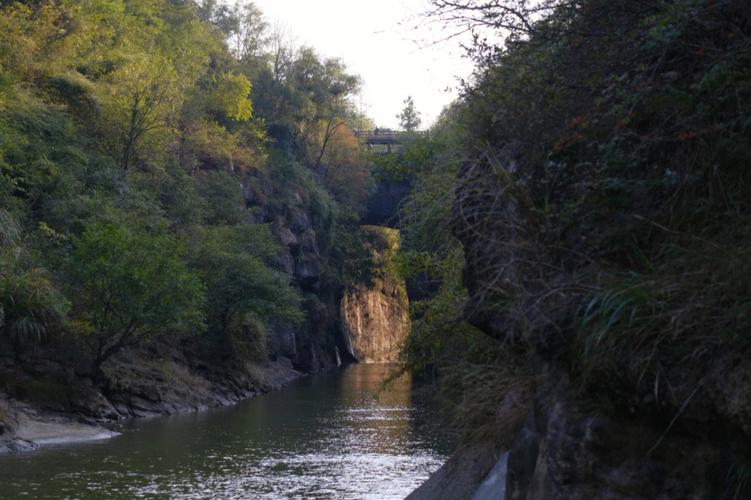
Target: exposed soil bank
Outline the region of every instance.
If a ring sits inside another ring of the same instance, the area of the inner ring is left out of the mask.
[[[0,374],[5,392],[0,392],[0,453],[28,451],[44,445],[107,439],[116,435],[115,425],[127,419],[153,417],[192,412],[229,405],[280,388],[305,374],[294,369],[289,359],[281,357],[264,365],[248,363],[229,363],[220,368],[188,356],[177,350],[153,346],[148,349],[122,352],[105,366],[103,382],[95,386],[89,379],[71,374],[61,378],[51,366],[42,367],[37,363],[33,369],[28,363],[22,370],[16,363],[7,362],[0,365]]]
[[[0,453],[29,451],[43,445],[58,444],[92,441],[106,439],[118,435],[118,433],[102,426],[86,424],[77,421],[73,415],[57,415],[52,413],[40,411],[26,404],[13,400],[6,400],[1,403],[4,413],[5,423],[11,422],[12,427],[5,432],[0,441]]]

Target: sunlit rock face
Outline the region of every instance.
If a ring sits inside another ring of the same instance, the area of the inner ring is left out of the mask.
[[[361,363],[390,363],[398,361],[399,353],[409,333],[409,307],[404,280],[388,271],[388,264],[391,257],[398,250],[399,234],[396,230],[378,227],[367,227],[372,239],[374,256],[375,278],[370,286],[361,283],[353,286],[345,293],[341,303],[341,317],[348,349],[351,355]]]
[[[350,342],[351,354],[361,363],[388,363],[397,361],[400,349],[409,332],[408,303],[403,295],[404,285],[380,282],[370,289],[360,285],[345,295],[342,301],[342,317],[345,330]]]

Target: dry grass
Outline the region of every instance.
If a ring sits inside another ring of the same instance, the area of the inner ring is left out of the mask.
[[[457,192],[454,226],[465,247],[470,290],[468,316],[477,323],[492,324],[490,334],[522,351],[564,350],[570,372],[586,387],[591,385],[615,393],[623,390],[650,395],[653,402],[676,410],[684,404],[687,388],[679,388],[683,383],[698,387],[717,353],[751,348],[751,257],[748,219],[737,219],[733,225],[703,225],[704,234],[674,231],[641,217],[633,227],[651,233],[651,246],[639,249],[638,261],[612,262],[597,256],[607,239],[574,248],[561,238],[561,229],[552,224],[556,219],[533,205],[531,191],[520,175],[512,155],[506,151],[467,162]],[[505,374],[490,383],[492,363],[475,384],[503,387]],[[470,368],[463,376],[472,377],[474,372]],[[696,399],[707,396],[701,391]],[[481,393],[470,397],[483,398]]]
[[[441,399],[449,411],[451,426],[460,430],[463,442],[496,442],[500,445],[508,445],[526,418],[531,404],[531,397],[536,381],[534,374],[523,372],[517,361],[514,365],[499,361],[485,364],[477,363],[464,363],[448,367],[443,374]]]

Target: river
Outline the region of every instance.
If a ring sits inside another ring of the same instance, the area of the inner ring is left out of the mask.
[[[263,499],[291,498],[318,499],[402,499],[444,463],[450,449],[430,428],[431,411],[414,399],[408,373],[384,389],[381,384],[391,371],[388,365],[362,365],[350,366],[338,373],[308,377],[282,390],[244,402],[234,407],[187,415],[136,422],[122,429],[123,434],[107,441],[46,447],[26,454],[0,456],[0,498],[63,498],[78,499],[183,498],[188,499],[221,498]]]

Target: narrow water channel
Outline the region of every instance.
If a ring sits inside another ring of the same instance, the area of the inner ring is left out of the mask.
[[[430,410],[412,398],[412,386],[408,374],[382,390],[382,383],[391,368],[385,365],[353,365],[338,373],[304,379],[281,391],[250,400],[234,407],[190,415],[140,422],[125,429],[123,435],[103,442],[50,447],[26,454],[0,456],[0,498],[111,499],[147,498],[338,499],[402,499],[442,464],[450,450],[430,428]]]

